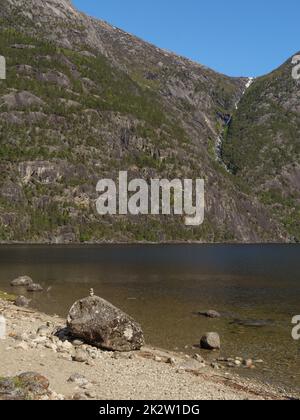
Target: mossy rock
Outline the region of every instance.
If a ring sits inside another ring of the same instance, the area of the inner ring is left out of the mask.
[[[49,384],[48,379],[37,373],[33,372],[27,372],[18,376],[10,378],[0,378],[0,400],[38,400],[42,397],[48,394]]]

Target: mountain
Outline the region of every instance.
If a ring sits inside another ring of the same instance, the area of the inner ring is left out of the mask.
[[[227,165],[235,175],[243,191],[256,197],[278,223],[282,224],[292,239],[300,240],[300,85],[300,81],[293,80],[292,73],[295,66],[290,59],[280,67],[270,74],[260,78],[253,83],[242,98],[227,130],[223,146],[223,157]]]
[[[288,78],[289,62],[275,73],[256,80],[247,90],[249,79],[227,77],[199,64],[156,47],[102,21],[91,18],[77,11],[68,0],[2,0],[0,12],[0,52],[7,60],[7,80],[0,82],[0,238],[3,242],[17,241],[65,243],[71,242],[130,241],[286,242],[300,239],[296,205],[299,201],[299,152],[293,127],[299,127],[297,104],[297,81]],[[180,217],[154,216],[98,216],[95,206],[97,181],[102,178],[117,179],[119,170],[127,170],[132,178],[205,178],[206,209],[204,225],[197,227],[186,227]],[[271,160],[265,163],[261,150],[265,148],[267,158],[276,146],[287,152],[273,168]],[[285,110],[282,116],[283,131],[277,131],[279,101]],[[266,143],[256,135],[264,124],[262,133],[268,133]],[[276,104],[276,112],[266,109],[270,99]],[[272,192],[279,189],[288,196],[282,199]],[[283,190],[291,179],[297,186]],[[293,118],[293,126],[289,125],[289,117]],[[275,168],[278,172],[278,180],[274,175]]]

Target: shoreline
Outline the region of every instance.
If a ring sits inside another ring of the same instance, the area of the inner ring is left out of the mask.
[[[183,245],[192,245],[215,246],[282,246],[299,246],[300,244],[297,242],[231,242],[212,242],[190,241],[170,241],[160,242],[138,241],[126,241],[122,242],[118,241],[110,241],[88,242],[63,242],[59,243],[49,242],[36,242],[0,241],[0,246],[31,246],[68,247],[77,247],[81,246],[85,247],[92,246],[135,246],[139,245],[152,246]]]
[[[57,316],[52,316],[30,309],[20,308],[0,297],[0,313],[7,319],[7,335],[5,340],[0,340],[0,378],[13,377],[25,372],[35,372],[49,379],[51,391],[49,395],[32,399],[61,399],[66,400],[79,399],[102,400],[226,400],[283,400],[298,399],[299,396],[289,394],[271,386],[221,371],[217,371],[194,357],[152,347],[147,345],[139,351],[124,353],[103,351],[82,343],[70,342],[61,333],[54,335],[58,331],[63,331],[65,320]],[[74,375],[78,377],[78,381],[69,381]]]

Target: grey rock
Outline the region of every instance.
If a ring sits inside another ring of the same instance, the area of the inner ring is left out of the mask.
[[[217,359],[217,362],[223,363],[228,362],[228,358],[222,357],[221,357]]]
[[[98,350],[95,348],[87,348],[87,350],[86,350],[88,354],[92,359],[96,359],[98,356]]]
[[[167,359],[166,363],[171,365],[172,366],[176,366],[176,359],[172,357],[171,357]]]
[[[221,367],[215,362],[212,362],[211,365],[212,368],[216,370],[220,370]]]
[[[209,350],[217,350],[221,348],[221,343],[219,334],[214,332],[210,332],[208,333],[207,333],[201,338],[200,343],[201,348]]]
[[[36,47],[35,45],[29,44],[13,44],[12,43],[11,48],[18,49],[35,49]]]
[[[73,358],[73,360],[80,363],[84,363],[88,361],[88,357],[87,353],[83,350],[81,349],[77,349]]]
[[[120,352],[114,352],[112,356],[113,359],[118,360],[130,360],[132,358],[132,354],[128,353]],[[159,360],[154,359],[157,361],[161,361],[161,359]]]
[[[85,394],[88,398],[95,399],[96,397],[96,393],[93,391],[89,390],[85,392]]]
[[[231,368],[235,368],[236,366],[234,362],[228,362],[227,365],[227,367]]]
[[[251,359],[247,359],[243,360],[243,366],[249,369],[251,369],[253,366],[253,360]]]
[[[203,369],[204,365],[204,363],[193,359],[183,362],[179,367],[179,370],[183,370],[187,372],[194,372]]]
[[[44,104],[43,100],[42,100],[30,92],[25,91],[21,91],[23,92],[11,93],[3,96],[2,99],[3,103],[10,109],[15,108],[27,108],[33,106],[41,106]]]
[[[72,341],[73,346],[75,347],[79,347],[83,345],[84,343],[84,341],[77,339],[76,339]]]
[[[207,311],[203,311],[199,312],[199,315],[204,316],[208,318],[221,318],[221,314],[214,310],[209,310]]]
[[[33,280],[28,276],[21,276],[11,281],[11,286],[14,287],[24,287],[29,286],[33,284]]]
[[[0,378],[0,400],[37,400],[49,394],[49,383],[48,379],[41,375],[37,373],[33,372],[27,372],[12,378]]]
[[[81,51],[80,54],[86,57],[91,57],[96,58],[96,56],[92,53],[89,51]]]
[[[86,400],[89,398],[84,394],[86,393],[75,393],[72,398],[74,400]]]
[[[70,82],[69,78],[65,75],[57,71],[56,71],[51,70],[46,73],[39,74],[38,76],[38,80],[45,82],[57,84],[59,86],[64,87],[66,88],[70,86]]]
[[[68,382],[74,383],[78,385],[79,386],[84,386],[88,384],[90,384],[89,383],[88,379],[84,376],[78,373],[74,373],[69,377]]]
[[[140,349],[144,344],[144,339],[143,332],[139,324],[132,319],[131,317],[100,297],[94,296],[80,300],[73,305],[69,313],[67,323],[70,333],[75,337],[82,339],[86,342],[96,347],[108,350],[126,352]]]
[[[43,287],[41,285],[37,284],[32,284],[27,287],[27,292],[41,292],[43,291]]]
[[[1,185],[0,190],[0,197],[7,201],[11,203],[21,203],[25,201],[25,195],[23,190],[21,186],[16,183],[14,183],[11,181],[6,181]]]
[[[15,305],[19,307],[28,307],[31,301],[25,297],[23,296],[18,296],[15,301]]]

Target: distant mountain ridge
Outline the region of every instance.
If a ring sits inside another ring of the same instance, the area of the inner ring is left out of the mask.
[[[206,67],[158,48],[106,23],[80,13],[67,0],[3,0],[0,12],[0,54],[7,58],[7,80],[0,83],[0,241],[17,241],[67,243],[72,242],[137,241],[264,242],[272,241],[283,242],[298,240],[300,235],[297,225],[279,216],[275,203],[269,203],[248,181],[247,174],[257,169],[242,156],[249,146],[256,161],[261,147],[253,142],[253,148],[243,139],[239,143],[241,123],[257,104],[257,90],[271,88],[264,78],[257,79],[245,93],[248,78],[233,78],[214,72]],[[128,170],[131,177],[154,178],[206,178],[206,222],[198,228],[186,228],[179,217],[110,217],[100,218],[95,209],[96,182],[103,177],[116,179],[119,170]],[[260,175],[255,180],[260,188],[265,188],[267,180]],[[297,214],[289,211],[289,205],[281,203],[289,219]],[[293,204],[298,205],[299,188],[290,192],[296,195]],[[290,136],[286,133],[282,144],[290,144]],[[297,146],[292,162],[299,163]],[[293,88],[298,86],[296,81],[285,79]],[[274,178],[271,170],[267,176]],[[298,102],[297,94],[292,100]],[[300,113],[296,110],[296,121]],[[218,157],[218,147],[222,161]]]

